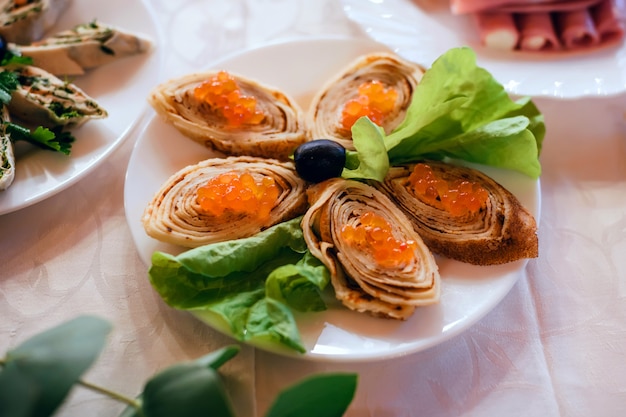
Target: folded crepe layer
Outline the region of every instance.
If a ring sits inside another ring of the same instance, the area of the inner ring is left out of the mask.
[[[307,205],[304,181],[297,175],[292,163],[269,159],[243,157],[212,158],[186,167],[175,173],[163,184],[145,210],[141,220],[148,235],[160,241],[191,248],[201,246],[206,244],[252,236],[261,231],[275,224],[292,219],[304,213]],[[275,205],[266,219],[227,211],[222,215],[217,217],[201,209],[197,201],[197,190],[215,176],[226,172],[247,173],[258,179],[267,176],[273,178],[280,191]]]
[[[17,47],[21,54],[32,58],[34,65],[56,75],[82,75],[87,70],[107,64],[114,61],[148,51],[152,44],[150,40],[142,36],[108,25],[93,21],[89,23],[78,25],[71,29],[59,32],[51,36],[28,45]]]
[[[256,99],[257,108],[266,116],[260,124],[244,124],[237,127],[229,126],[219,110],[212,109],[208,104],[200,101],[194,97],[194,88],[218,73],[215,71],[186,75],[160,84],[149,94],[148,101],[164,121],[173,125],[184,135],[208,147],[229,155],[244,155],[287,160],[296,147],[306,141],[306,132],[303,113],[300,107],[291,97],[275,88],[248,78],[229,72],[236,80],[243,95],[252,96]]]
[[[488,198],[485,205],[477,213],[460,216],[454,216],[444,210],[425,203],[415,195],[409,184],[408,178],[413,170],[414,164],[392,167],[384,181],[374,185],[388,196],[405,213],[428,247],[435,253],[464,262],[479,265],[502,264],[525,258],[533,258],[538,256],[538,242],[536,221],[532,215],[513,194],[487,175],[476,169],[442,162],[426,161],[436,176],[447,181],[464,180],[477,183],[488,192]]]
[[[302,220],[303,233],[309,250],[329,268],[332,283],[336,296],[346,307],[359,312],[366,312],[375,316],[399,319],[407,319],[417,307],[438,302],[440,293],[440,279],[437,266],[432,254],[412,227],[405,216],[385,195],[374,188],[361,182],[336,178],[314,185],[307,190],[310,206]],[[383,266],[372,259],[371,255],[345,242],[341,235],[342,228],[347,225],[358,226],[363,212],[372,212],[382,217],[392,225],[393,234],[396,239],[404,241],[412,240],[417,243],[414,252],[414,260],[406,265],[398,266]]]
[[[50,29],[54,26],[59,18],[69,5],[72,0],[35,0],[27,2],[22,5],[17,5],[14,0],[0,0],[0,34],[4,37],[6,41],[24,45],[39,39]]]
[[[12,98],[8,105],[10,114],[16,118],[32,124],[48,127],[62,126],[77,127],[92,119],[99,119],[108,117],[107,111],[75,84],[65,81],[42,69],[31,65],[11,65],[3,68],[6,71],[11,71],[17,74],[19,83],[18,88],[12,92]]]

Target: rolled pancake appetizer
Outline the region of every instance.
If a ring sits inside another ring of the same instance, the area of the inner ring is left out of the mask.
[[[6,133],[6,125],[3,123],[0,127],[0,191],[5,190],[12,184],[15,176],[15,158],[13,148],[13,144],[11,140],[10,135]],[[9,121],[9,115],[6,106],[2,106],[0,117],[3,122],[7,121]]]
[[[336,297],[349,309],[381,317],[405,320],[411,316],[416,307],[428,305],[438,302],[440,294],[440,276],[433,256],[404,214],[382,193],[371,186],[357,181],[334,178],[310,187],[307,192],[311,206],[304,215],[302,222],[303,233],[309,250],[328,267]]]
[[[435,253],[464,262],[479,265],[503,264],[524,258],[538,257],[538,239],[535,219],[513,194],[487,175],[475,169],[437,161],[425,161],[413,164],[392,167],[384,181],[375,185],[384,193],[405,213],[428,247]]]
[[[307,124],[310,131],[309,136],[313,139],[328,139],[336,141],[347,149],[353,150],[351,127],[360,117],[366,116],[389,133],[402,122],[413,96],[413,92],[425,70],[417,64],[405,60],[393,54],[381,52],[363,55],[349,65],[326,84],[313,99],[307,115]]]
[[[4,67],[4,71],[11,71],[17,73],[19,84],[17,89],[13,91],[11,100],[8,106],[10,114],[19,119],[32,124],[48,127],[62,126],[77,127],[92,119],[106,118],[108,113],[95,99],[89,96],[77,86],[67,81],[62,80],[50,73],[37,67],[29,65],[13,65]]]
[[[252,236],[269,227],[303,214],[307,206],[304,181],[298,177],[292,163],[269,159],[242,156],[210,159],[186,167],[174,174],[163,184],[145,210],[142,220],[146,233],[157,240],[185,247],[193,248],[207,244]]]
[[[93,21],[89,23],[78,25],[71,29],[59,32],[51,36],[24,46],[16,46],[22,55],[32,58],[34,65],[56,75],[82,75],[87,70],[104,65],[122,58],[139,54],[148,51],[152,44],[149,39],[109,25]]]
[[[301,108],[291,97],[275,88],[242,76],[224,71],[212,71],[188,75],[162,83],[151,92],[148,99],[152,106],[165,122],[170,123],[186,136],[206,146],[229,155],[244,155],[287,160],[297,146],[306,141],[306,132]]]
[[[68,6],[72,0],[0,0],[0,34],[4,37],[6,41],[24,45],[39,39],[50,29],[54,26],[58,19]]]

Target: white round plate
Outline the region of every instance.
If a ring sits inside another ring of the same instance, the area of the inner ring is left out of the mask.
[[[484,47],[480,44],[477,30],[471,17],[451,14],[448,0],[342,0],[345,12],[349,19],[358,24],[373,39],[388,46],[398,54],[423,65],[428,68],[436,58],[452,47],[468,46],[475,50],[478,64],[488,70],[510,93],[519,95],[542,96],[570,99],[588,96],[605,96],[618,94],[626,91],[626,43],[596,50],[567,53],[534,53],[498,51]]]
[[[439,343],[466,329],[492,309],[507,293],[524,272],[526,261],[491,267],[477,267],[445,259],[437,259],[443,281],[441,301],[438,305],[418,309],[410,319],[404,322],[375,318],[348,310],[332,302],[327,311],[319,313],[296,314],[297,320],[307,352],[303,357],[307,359],[333,361],[356,361],[386,358],[418,351]],[[290,94],[306,109],[314,93],[322,87],[329,78],[355,58],[367,52],[386,50],[383,46],[368,40],[332,39],[316,39],[275,44],[231,56],[213,64],[211,68],[230,70],[277,87]],[[147,236],[140,221],[143,211],[159,188],[170,176],[183,167],[214,155],[210,150],[180,134],[176,129],[154,116],[147,124],[139,136],[129,162],[125,186],[125,208],[128,223],[139,253],[144,262],[149,266],[152,254],[157,250],[173,254],[181,253],[182,248],[161,243]],[[539,219],[539,182],[513,172],[489,169],[489,173],[512,191]],[[259,347],[285,354],[290,352],[266,346]],[[199,317],[214,326],[207,317]]]
[[[16,147],[16,176],[12,185],[6,191],[0,191],[0,215],[15,211],[41,201],[67,188],[89,173],[118,147],[141,118],[147,108],[146,99],[147,93],[158,80],[162,70],[161,35],[148,0],[109,0],[105,2],[86,0],[73,0],[50,33],[68,29],[78,24],[87,23],[95,19],[147,37],[153,42],[153,48],[146,53],[123,59],[88,72],[70,80],[99,102],[110,113],[106,119],[90,121],[72,132],[76,139],[69,156],[37,148],[28,144],[18,143]]]

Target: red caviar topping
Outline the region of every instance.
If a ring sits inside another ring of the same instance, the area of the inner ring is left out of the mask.
[[[265,117],[262,111],[256,108],[256,97],[244,95],[237,83],[236,79],[225,71],[220,71],[208,80],[204,81],[194,89],[194,96],[197,100],[206,102],[213,110],[218,110],[231,126],[238,127],[245,124],[254,125],[261,123]]]
[[[197,202],[203,211],[214,216],[219,217],[226,211],[237,214],[243,214],[261,219],[265,219],[269,217],[271,211],[274,206],[279,195],[279,189],[272,177],[266,176],[256,179],[249,172],[240,173],[232,171],[220,174],[212,178],[203,186],[197,189]]]
[[[367,252],[374,258],[375,262],[384,267],[389,267],[402,268],[408,264],[416,260],[414,252],[417,246],[416,242],[412,240],[402,241],[397,239],[393,236],[391,224],[384,218],[372,212],[365,212],[360,217],[360,223],[356,225],[346,225],[341,228],[341,236],[345,242],[354,247],[357,247]]]
[[[486,203],[489,196],[488,192],[477,183],[465,180],[458,179],[453,181],[447,181],[437,176],[427,164],[420,163],[415,166],[413,171],[409,177],[409,183],[415,194],[424,202],[436,208],[444,210],[454,216],[461,216],[478,212]]]
[[[365,116],[369,117],[371,121],[380,126],[382,126],[385,117],[395,109],[398,92],[392,87],[387,87],[380,81],[372,80],[362,83],[358,88],[358,96],[345,103],[342,113],[342,124],[343,128],[350,130],[353,124],[361,117]]]

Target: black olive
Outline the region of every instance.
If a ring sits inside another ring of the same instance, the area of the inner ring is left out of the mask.
[[[296,170],[300,177],[307,181],[316,183],[331,178],[340,176],[346,161],[346,152],[345,148],[336,142],[326,139],[317,139],[305,143],[296,148],[294,155],[294,159]]]
[[[4,36],[0,35],[0,60],[4,59],[5,56],[8,50],[8,44]]]

